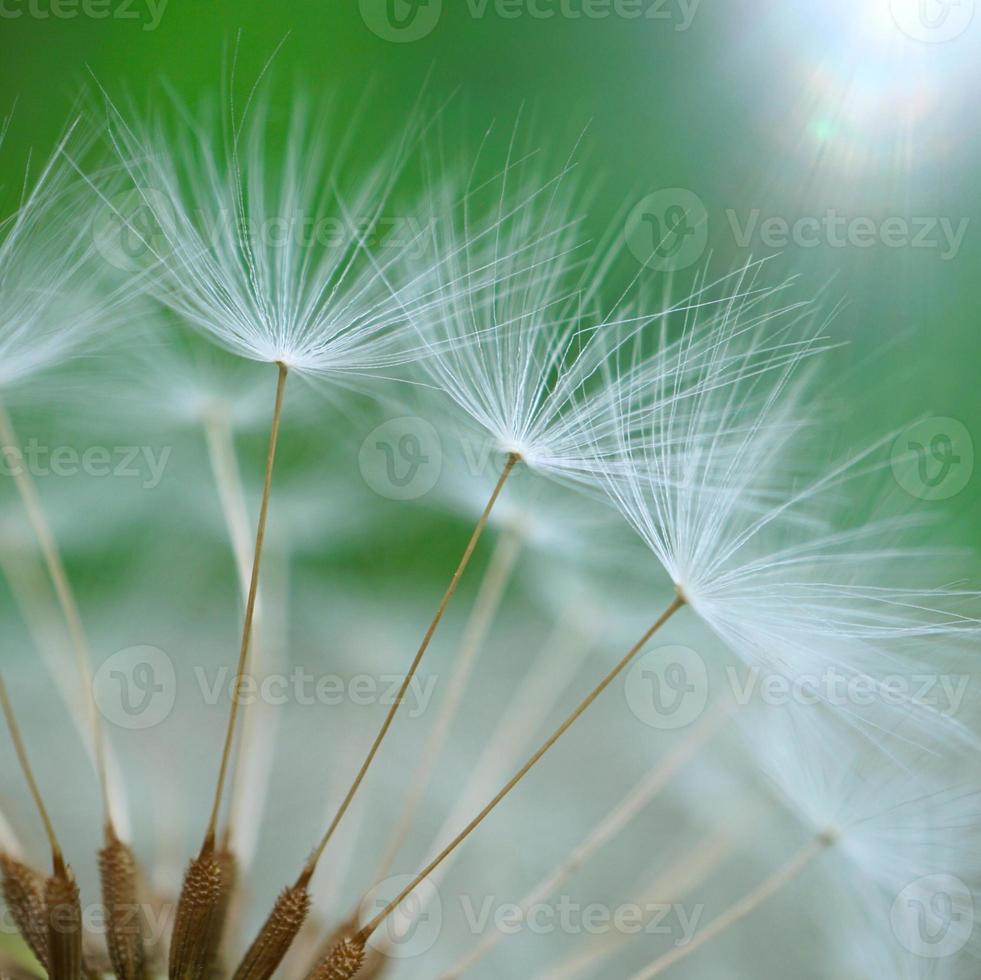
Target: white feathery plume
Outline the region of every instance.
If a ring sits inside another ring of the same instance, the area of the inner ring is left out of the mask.
[[[123,207],[116,211],[121,227],[143,247],[151,271],[146,284],[154,297],[222,347],[249,360],[280,364],[297,373],[344,383],[413,360],[423,349],[411,341],[406,305],[408,293],[417,294],[427,274],[406,262],[406,254],[418,249],[424,231],[412,223],[409,243],[374,242],[382,258],[373,256],[367,242],[383,233],[392,208],[391,194],[414,141],[415,122],[410,120],[400,140],[367,169],[349,160],[355,132],[333,132],[331,114],[297,98],[281,143],[271,123],[268,99],[253,92],[242,118],[223,126],[216,113],[193,113],[176,103],[169,123],[162,117],[133,125],[109,102],[109,136],[133,187],[141,227]]]
[[[981,787],[959,767],[961,753],[949,752],[946,757],[900,742],[877,746],[856,738],[851,727],[841,725],[835,715],[822,705],[773,707],[761,711],[746,727],[756,762],[804,824],[831,837],[837,854],[893,898],[911,883],[938,873],[961,874],[972,888],[981,883]]]
[[[269,158],[273,138],[269,102],[253,90],[240,120],[232,114],[230,128],[178,108],[174,124],[158,120],[134,129],[108,101],[110,140],[134,186],[140,212],[151,215],[151,232],[142,232],[123,211],[115,211],[123,229],[147,250],[149,293],[207,336],[239,356],[277,365],[279,377],[237,675],[245,676],[285,382],[289,372],[350,384],[443,348],[443,342],[416,338],[416,321],[437,314],[461,286],[429,288],[435,273],[410,257],[404,242],[377,257],[366,239],[377,232],[416,134],[413,119],[389,154],[358,173],[349,192],[351,133],[331,139],[329,114],[316,115],[301,99],[294,103],[280,160]],[[308,865],[307,878],[347,810],[390,727],[402,697],[397,697],[351,788]],[[482,534],[487,514],[478,524],[404,681],[409,685]],[[239,709],[233,702],[205,844],[212,840]],[[303,239],[335,225],[341,218],[336,242]],[[487,505],[489,515],[512,466],[510,462]],[[454,256],[437,257],[437,266]]]
[[[584,195],[570,176],[571,164],[549,178],[531,155],[518,154],[512,141],[504,169],[489,182],[474,179],[455,202],[445,184],[438,189],[448,200],[433,206],[438,213],[462,217],[436,225],[437,274],[447,276],[445,307],[420,330],[430,352],[418,365],[430,385],[446,393],[474,429],[491,440],[494,450],[520,458],[530,468],[555,477],[592,483],[610,464],[611,445],[620,426],[631,428],[646,413],[680,413],[702,386],[723,387],[741,364],[721,357],[716,329],[721,315],[733,336],[757,326],[751,315],[765,296],[779,290],[757,290],[753,275],[759,263],[712,281],[701,279],[686,298],[651,308],[646,299],[626,301],[631,285],[607,314],[600,314],[601,294],[618,251],[605,242],[595,245],[595,258],[585,260],[576,208]],[[741,301],[745,322],[724,315]],[[678,323],[684,328],[681,337],[671,337],[669,328]]]
[[[836,511],[855,497],[855,484],[882,471],[873,454],[891,439],[835,463],[817,477],[795,474],[802,438],[813,424],[815,397],[804,363],[819,344],[813,331],[800,333],[795,322],[790,333],[763,336],[757,331],[726,336],[703,367],[707,377],[715,372],[714,360],[727,364],[725,386],[704,383],[682,412],[650,413],[645,430],[624,422],[617,437],[622,464],[606,472],[604,483],[611,499],[670,576],[685,601],[746,664],[763,673],[791,677],[836,678],[843,685],[864,681],[878,693],[890,673],[909,677],[917,663],[933,663],[956,656],[957,647],[979,633],[978,593],[942,585],[910,586],[911,569],[921,576],[949,556],[941,549],[909,546],[904,540],[923,523],[916,515],[886,515],[850,525]],[[915,710],[905,717],[927,734],[961,728],[937,712]],[[900,707],[923,708],[912,695]]]
[[[77,120],[70,124],[50,157],[35,177],[26,174],[20,204],[13,213],[0,220],[0,390],[5,391],[76,355],[92,343],[127,325],[124,316],[132,320],[132,301],[136,291],[130,284],[113,284],[106,275],[107,268],[98,260],[91,225],[95,205],[76,176],[77,161],[89,151],[93,135]]]

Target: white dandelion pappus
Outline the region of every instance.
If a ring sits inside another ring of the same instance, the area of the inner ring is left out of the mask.
[[[36,177],[26,176],[21,201],[15,211],[0,221],[0,390],[6,391],[75,356],[124,327],[134,319],[132,306],[136,290],[128,284],[110,282],[101,263],[97,262],[91,231],[94,203],[84,191],[84,183],[76,178],[77,160],[87,154],[94,136],[77,120],[68,126],[61,140]]]
[[[913,966],[917,957],[971,957],[976,948],[973,934],[975,902],[981,880],[981,860],[975,839],[981,808],[981,793],[976,785],[965,785],[951,778],[954,767],[936,772],[936,757],[913,753],[900,758],[856,736],[825,709],[770,708],[751,723],[755,754],[785,803],[812,837],[767,878],[706,924],[688,945],[668,951],[630,979],[652,980],[748,919],[800,877],[821,871],[825,903],[828,888],[842,894],[842,902],[821,912],[832,917],[861,908],[866,914],[884,957]],[[854,924],[842,918],[828,936],[843,944],[854,932]],[[932,937],[946,945],[931,952],[926,948]],[[950,903],[935,901],[942,890]],[[862,937],[867,950],[871,936]]]
[[[613,502],[663,566],[687,602],[736,655],[761,674],[816,679],[819,692],[827,694],[821,678],[836,677],[843,687],[862,682],[880,696],[891,673],[909,678],[918,662],[955,662],[957,646],[978,633],[977,593],[945,586],[910,587],[910,568],[928,576],[931,565],[949,558],[941,549],[912,547],[904,542],[922,523],[914,515],[883,516],[847,527],[834,512],[854,497],[857,482],[882,470],[872,458],[877,445],[838,463],[817,478],[795,475],[796,443],[812,424],[816,399],[800,366],[813,349],[812,341],[778,337],[774,343],[747,334],[745,343],[724,343],[712,358],[740,363],[723,387],[705,383],[684,412],[652,413],[645,431],[623,428],[618,438],[623,466],[608,474],[604,484]],[[887,727],[910,724],[922,735],[941,738],[943,731],[967,734],[956,722],[923,704],[911,692]],[[858,719],[862,713],[849,701],[840,706]]]
[[[214,342],[246,359],[281,364],[300,374],[346,383],[415,358],[419,345],[407,344],[405,298],[396,294],[420,274],[405,259],[417,241],[389,249],[382,262],[367,253],[366,237],[379,235],[392,207],[391,195],[412,146],[415,122],[409,121],[401,138],[371,166],[350,175],[354,129],[334,135],[332,112],[295,99],[284,140],[278,141],[267,98],[252,98],[244,119],[226,132],[214,112],[195,115],[175,103],[171,122],[159,115],[147,123],[131,124],[109,103],[110,138],[136,193],[141,227],[122,209],[115,214],[121,227],[142,242],[152,274],[146,279],[151,294]]]
[[[532,469],[556,478],[591,484],[610,466],[615,434],[622,428],[630,429],[644,413],[679,411],[703,385],[726,385],[726,374],[739,366],[715,356],[716,374],[710,379],[698,372],[721,345],[713,334],[719,313],[759,291],[747,270],[699,283],[686,298],[650,309],[648,302],[624,300],[635,284],[628,287],[609,313],[600,314],[601,292],[618,252],[609,242],[597,244],[593,258],[585,259],[576,209],[584,193],[570,177],[571,164],[548,178],[530,157],[509,158],[501,173],[488,182],[467,187],[457,204],[439,204],[440,214],[461,213],[458,229],[450,222],[436,230],[446,235],[436,245],[445,255],[437,270],[449,274],[450,295],[442,312],[426,324],[423,335],[432,350],[418,365],[429,383],[446,394],[474,429],[490,438],[496,451],[516,456]],[[685,336],[671,340],[667,327],[681,320]]]
[[[796,361],[801,355],[798,345],[788,344],[777,330],[771,333],[758,360],[732,355],[726,344],[715,338],[711,329],[691,331],[678,343],[660,345],[657,350],[669,350],[671,371],[662,374],[657,384],[649,374],[649,365],[638,360],[635,343],[621,372],[616,355],[637,337],[636,332],[606,351],[595,369],[576,379],[587,384],[596,373],[602,381],[613,382],[600,388],[598,425],[577,433],[576,454],[580,462],[585,459],[595,466],[597,460],[604,460],[603,472],[607,472],[606,454],[612,453],[611,436],[629,429],[645,409],[657,414],[666,407],[676,408],[676,414],[687,411],[681,406],[700,392],[725,390],[737,381],[774,371],[778,365]],[[357,937],[365,941],[400,903],[435,872],[440,874],[461,846],[594,703],[673,615],[685,604],[683,596],[677,596],[637,641],[505,784],[444,848],[431,857],[425,868],[404,888],[400,895],[363,926]],[[747,331],[761,332],[761,319],[751,315],[745,324],[737,317],[729,317],[730,331],[723,336],[731,339]],[[744,301],[753,307],[752,292],[729,292],[721,307],[726,310]],[[521,457],[513,447],[508,455],[512,465]],[[628,410],[611,412],[610,406],[620,407],[626,403]],[[746,273],[736,277],[741,286],[746,286]],[[471,330],[471,335],[481,338],[484,330]],[[697,304],[687,304],[687,312],[699,309]],[[428,367],[439,357],[422,362]],[[809,337],[802,346],[814,344]],[[629,407],[638,402],[636,411]],[[762,324],[771,318],[763,316]],[[608,423],[612,431],[603,429]]]
[[[749,724],[749,734],[762,769],[803,824],[834,838],[825,870],[830,881],[847,883],[872,924],[887,938],[881,951],[906,967],[899,975],[919,976],[913,968],[917,960],[948,959],[960,964],[981,954],[981,944],[973,935],[981,877],[981,787],[970,777],[964,778],[963,753],[936,754],[897,740],[874,746],[820,708],[813,711],[799,708],[766,710]]]

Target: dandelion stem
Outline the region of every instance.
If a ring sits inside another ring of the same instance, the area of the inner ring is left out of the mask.
[[[666,622],[687,603],[682,595],[678,594],[657,620],[639,640],[493,798],[470,822],[395,898],[361,929],[356,938],[366,941],[394,909],[451,854],[472,834],[483,821],[510,793],[551,748],[600,696]]]
[[[820,834],[810,841],[782,866],[759,885],[730,907],[686,945],[677,947],[660,957],[648,967],[633,975],[629,980],[650,980],[687,957],[746,918],[793,881],[821,854],[835,842],[831,834]]]
[[[471,559],[499,496],[514,468],[520,459],[518,454],[510,453],[492,493],[476,525],[448,587],[426,632],[399,690],[371,747],[346,795],[323,837],[309,858],[303,872],[303,876],[310,879],[319,860],[352,802],[390,727],[421,661]]]
[[[203,426],[211,468],[235,561],[243,597],[247,600],[250,576],[250,535],[247,506],[239,468],[235,453],[232,429],[226,412],[216,409],[207,413],[203,420]]]
[[[644,810],[676,774],[693,758],[705,743],[715,735],[729,716],[732,702],[727,699],[701,721],[650,774],[625,795],[579,845],[521,899],[517,906],[525,913],[540,902],[547,900],[565,882],[583,867],[602,847],[615,838]],[[467,954],[441,976],[441,980],[454,980],[461,977],[494,949],[509,933],[494,929]]]
[[[460,791],[452,808],[432,837],[433,843],[426,851],[427,858],[442,848],[444,842],[470,815],[488,794],[495,789],[521,761],[522,754],[541,725],[542,718],[548,716],[569,689],[582,666],[594,651],[598,630],[593,618],[596,613],[588,596],[580,594],[568,601],[521,682],[501,711],[501,716],[472,767],[471,774]],[[439,874],[446,875],[457,853],[440,865]]]
[[[228,411],[222,405],[214,405],[202,414],[202,423],[213,479],[220,503],[244,603],[248,600],[252,561],[248,511],[241,473],[235,451],[233,432]],[[233,744],[229,773],[227,777],[228,791],[228,819],[220,835],[220,849],[229,851],[234,831],[232,821],[238,809],[237,791],[242,772],[250,724],[254,711],[247,705],[241,709],[241,718],[237,734],[237,747]],[[253,633],[261,623],[261,607],[257,598],[257,607],[253,621]],[[257,659],[253,644],[252,663]]]
[[[61,849],[28,758],[20,730],[15,717],[3,676],[0,673],[0,703],[13,743],[19,763],[39,813],[52,853],[52,858],[56,873],[65,868]]]
[[[280,426],[285,386],[288,372],[286,365],[280,362],[278,366],[278,377],[273,416],[270,431],[263,488],[256,533],[255,544],[236,675],[236,694],[246,674],[256,602],[260,569],[275,458]],[[213,850],[219,813],[235,730],[239,704],[238,696],[232,698],[229,717],[212,808],[202,852]]]
[[[735,849],[738,840],[737,827],[727,825],[717,830],[708,838],[700,841],[698,847],[685,851],[671,866],[657,874],[652,882],[642,890],[635,903],[645,910],[640,926],[646,926],[667,901],[679,901],[718,870]],[[626,932],[614,931],[591,937],[584,949],[565,958],[555,966],[535,975],[534,980],[565,980],[586,973],[597,976],[601,964],[615,954],[630,937]],[[736,820],[736,824],[750,824],[747,810]],[[439,980],[450,980],[449,974]]]
[[[16,487],[35,535],[67,627],[80,678],[84,687],[86,710],[92,738],[95,763],[104,812],[108,823],[112,825],[112,815],[103,731],[94,698],[91,653],[76,599],[55,539],[48,522],[34,481],[24,463],[20,461],[10,466]],[[0,403],[0,442],[5,451],[15,451],[19,446],[17,436],[6,408]]]
[[[378,881],[386,876],[405,840],[458,712],[472,671],[511,578],[520,553],[522,540],[520,531],[510,527],[499,538],[480,586],[470,617],[464,630],[459,652],[454,661],[453,669],[438,717],[410,782],[411,789],[399,812],[398,821],[390,836],[375,876]]]

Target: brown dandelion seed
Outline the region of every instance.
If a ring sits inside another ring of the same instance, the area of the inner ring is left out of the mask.
[[[186,872],[177,908],[172,936],[169,965],[169,980],[203,980],[210,972],[217,957],[221,931],[221,913],[223,905],[227,908],[226,889],[223,885],[223,877],[227,879],[212,847],[206,846],[199,855],[191,861]]]
[[[304,872],[293,886],[285,888],[281,893],[263,926],[234,974],[234,980],[269,980],[287,953],[309,913],[311,899],[308,889],[309,878]]]
[[[111,963],[117,980],[142,980],[146,974],[146,957],[144,943],[144,924],[139,892],[139,874],[137,862],[131,849],[117,837],[110,822],[105,829],[106,844],[99,854],[99,868],[106,919],[106,942]]]
[[[366,954],[365,941],[358,935],[340,940],[320,963],[308,975],[307,980],[349,980],[357,975],[365,961]]]
[[[220,954],[222,942],[225,937],[228,919],[239,878],[239,870],[238,859],[227,843],[222,843],[215,851],[214,857],[221,871],[220,895],[216,913],[215,936],[215,952],[216,958]]]
[[[40,964],[47,969],[48,957],[48,927],[44,896],[44,879],[40,873],[7,855],[0,855],[0,870],[3,880],[2,889],[3,897],[19,933]]]
[[[50,980],[81,980],[83,970],[82,947],[82,920],[79,890],[72,871],[64,862],[60,855],[56,855],[54,873],[44,882],[44,895],[48,932],[48,971]]]
[[[44,920],[47,933],[47,970],[50,980],[80,980],[83,972],[81,907],[79,893],[72,871],[66,863],[26,751],[24,743],[2,675],[0,675],[0,705],[7,724],[19,764],[33,798],[51,850],[53,872],[43,883]]]
[[[340,924],[319,947],[313,961],[312,970],[333,951],[334,947],[346,939],[351,939],[360,932],[356,913]],[[361,980],[376,980],[382,975],[389,963],[388,957],[377,947],[373,946],[365,948],[365,958],[358,976]]]

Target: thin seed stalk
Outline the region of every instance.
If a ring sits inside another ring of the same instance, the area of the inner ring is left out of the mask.
[[[0,706],[8,727],[20,767],[27,782],[50,846],[53,871],[43,884],[43,898],[47,939],[46,946],[47,954],[46,967],[50,980],[80,980],[84,967],[82,955],[82,921],[79,891],[73,874],[64,857],[27,754],[22,735],[13,710],[2,674],[0,674]]]
[[[403,701],[410,685],[466,569],[488,522],[492,511],[507,481],[520,459],[518,454],[510,453],[489,499],[472,533],[465,550],[391,706],[379,731],[354,780],[322,839],[312,853],[304,869],[312,875],[322,855],[348,810],[385,738]]]
[[[221,756],[213,803],[203,845],[199,854],[188,866],[177,907],[170,956],[170,980],[201,980],[215,964],[236,877],[234,859],[229,850],[215,847],[217,825],[236,727],[239,699],[233,696]],[[273,474],[288,369],[280,362],[267,454],[262,496],[256,534],[252,566],[236,672],[236,690],[246,677]]]
[[[355,938],[365,942],[385,919],[435,870],[466,840],[537,764],[554,745],[612,683],[667,621],[686,604],[685,598],[679,593],[652,626],[578,706],[481,811],[470,822],[405,888],[359,931]]]
[[[17,490],[37,541],[67,627],[80,679],[86,692],[93,691],[93,676],[89,644],[72,586],[55,539],[48,522],[34,481],[24,465],[15,465],[11,467]],[[86,696],[86,709],[103,807],[107,820],[112,819],[104,737],[98,710],[93,695]],[[0,402],[0,449],[12,449],[20,445],[12,422],[4,406]]]
[[[557,892],[560,887],[586,864],[607,844],[614,839],[653,801],[669,782],[717,732],[730,715],[733,703],[727,698],[710,713],[638,784],[629,791],[570,853],[551,870],[519,901],[518,906],[524,913]],[[440,976],[440,980],[455,980],[463,976],[494,949],[508,935],[503,930],[493,930],[446,972]]]
[[[272,422],[270,431],[261,503],[256,532],[252,566],[236,672],[236,691],[239,689],[247,673],[248,661],[257,597],[262,554],[265,535],[273,472],[282,414],[283,401],[288,369],[280,362]],[[214,842],[225,781],[227,774],[238,714],[239,698],[234,696],[232,700],[211,813],[205,839]]]
[[[835,842],[834,834],[821,833],[805,845],[780,868],[714,920],[687,945],[677,947],[660,957],[647,967],[632,976],[629,980],[650,980],[695,952],[745,919],[801,875],[814,860]]]
[[[480,586],[455,659],[447,690],[434,725],[412,777],[409,791],[399,811],[397,821],[390,835],[375,875],[376,881],[385,878],[406,839],[460,707],[472,672],[484,642],[510,581],[522,547],[521,533],[510,527],[499,538]]]

